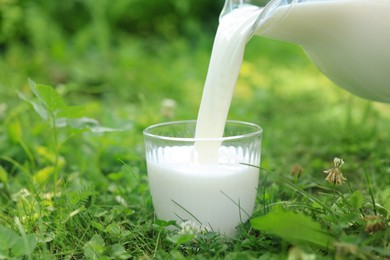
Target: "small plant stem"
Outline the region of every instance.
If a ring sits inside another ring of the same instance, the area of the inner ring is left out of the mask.
[[[33,184],[32,178],[32,174],[31,173],[28,169],[18,162],[11,158],[6,156],[0,156],[0,160],[1,159],[10,163],[20,170],[27,176],[30,181],[29,182],[29,188],[33,191],[35,192],[35,188]]]
[[[348,180],[347,179],[345,183],[346,183],[349,190],[350,194],[353,194],[354,192],[351,186],[351,185]],[[364,217],[365,215],[362,209],[361,208],[357,209],[359,210],[359,213],[362,214],[360,215]]]
[[[367,170],[365,170],[365,175],[367,182],[368,186],[369,194],[371,198],[373,207],[374,215],[377,215],[377,212],[375,200],[372,188],[371,189],[371,185],[370,178],[369,178]]]
[[[263,210],[265,215],[268,211],[268,207],[269,207],[266,203],[266,183],[268,175],[267,172],[265,175],[263,189]]]
[[[160,229],[158,233],[157,240],[156,238],[156,243],[153,254],[153,258],[156,257],[156,253],[158,249],[161,235],[162,229]]]
[[[28,252],[28,259],[32,259],[31,256],[30,244],[29,244],[26,233],[21,223],[19,218],[17,217],[14,218],[15,222],[15,223],[22,237],[24,244],[25,253],[26,252]]]
[[[54,156],[55,156],[54,161],[54,165],[53,182],[54,180],[53,187],[53,195],[55,196],[57,192],[58,171],[59,152],[58,145],[58,133],[56,125],[56,122],[54,114],[51,114],[51,118],[53,130],[53,143],[54,149],[53,147],[54,152]]]
[[[26,144],[23,140],[19,140],[19,143],[25,152],[29,159],[31,163],[32,172],[36,170],[36,166],[34,157],[32,153]]]
[[[171,200],[172,202],[178,206],[187,213],[195,220],[201,225],[203,224],[197,217],[181,205],[177,202],[173,200]]]
[[[146,199],[144,193],[143,193],[141,188],[141,184],[140,180],[131,167],[122,160],[119,159],[119,160],[129,171],[134,177],[136,179],[137,185],[137,186],[139,193],[140,194],[142,195],[143,205],[144,206],[146,206]]]
[[[354,192],[348,180],[346,180],[346,182],[344,183],[346,183],[349,190],[351,194]]]

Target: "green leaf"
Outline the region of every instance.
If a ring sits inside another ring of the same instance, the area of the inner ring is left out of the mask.
[[[46,121],[49,117],[49,112],[44,106],[44,105],[39,102],[32,100],[31,100],[26,97],[25,97],[23,93],[19,92],[18,95],[21,99],[31,104],[33,107],[35,111],[42,119],[42,120]]]
[[[252,257],[252,252],[231,252],[223,259],[228,260],[240,260],[244,259],[248,260],[252,260],[259,259],[253,256]]]
[[[9,253],[8,250],[6,250],[0,249],[0,259],[7,259],[11,258],[9,257]]]
[[[95,234],[91,239],[91,240],[86,243],[83,247],[85,257],[91,259],[98,259],[103,255],[105,247],[105,245],[104,241],[100,235]]]
[[[50,86],[41,84],[37,84],[30,80],[29,83],[30,83],[30,87],[35,95],[36,95],[41,102],[51,114],[56,114],[54,113],[65,107],[66,107],[66,105],[63,99],[60,94],[56,92],[54,88]]]
[[[187,233],[183,234],[176,234],[172,236],[167,237],[168,240],[173,243],[179,245],[186,243],[194,239],[195,238],[195,234],[192,234]]]
[[[79,118],[85,116],[85,107],[83,106],[65,106],[60,109],[56,115],[59,119],[61,117],[68,118]]]
[[[153,222],[153,226],[157,227],[161,227],[166,228],[164,227],[174,226],[176,223],[176,221],[174,220],[167,221],[159,219],[156,219],[154,223]]]
[[[9,182],[8,181],[8,174],[6,170],[0,165],[0,182],[5,183]],[[1,236],[0,234],[0,238],[1,240]]]
[[[30,80],[30,87],[35,95],[38,99],[38,102],[27,98],[21,93],[19,93],[19,97],[28,102],[32,104],[35,111],[40,115],[42,119],[47,120],[51,114],[56,117],[56,121],[60,119],[62,120],[60,124],[56,122],[56,127],[61,127],[66,126],[66,120],[64,126],[64,119],[79,118],[85,116],[84,110],[84,106],[67,106],[61,95],[52,87],[47,85],[37,84]]]
[[[321,228],[320,224],[309,217],[298,213],[279,211],[273,211],[261,217],[254,218],[250,221],[253,228],[257,230],[267,232],[276,235],[293,244],[307,243],[329,249],[333,247],[333,239],[328,232]]]
[[[97,222],[93,221],[92,220],[91,225],[101,231],[104,231],[104,226],[101,224]]]
[[[388,189],[385,189],[379,193],[380,200],[382,204],[386,211],[387,211],[388,215],[390,215],[390,188],[386,188]]]
[[[32,234],[29,234],[23,237],[18,237],[11,249],[13,255],[18,256],[31,255],[35,248],[37,244],[37,239],[36,235]]]
[[[15,243],[19,236],[16,232],[9,228],[0,225],[0,250],[2,250],[2,251],[10,249]]]
[[[126,250],[123,245],[117,244],[115,244],[111,246],[110,255],[111,256],[115,259],[130,259],[131,257],[126,251]]]
[[[41,184],[47,183],[47,182],[49,179],[53,174],[55,170],[55,167],[53,166],[48,166],[44,168],[39,170],[38,172],[34,174],[33,179],[36,183]]]
[[[171,250],[169,253],[169,258],[167,255],[166,259],[184,260],[187,259],[179,250]],[[200,259],[202,259],[201,257]]]
[[[22,139],[23,133],[21,125],[19,120],[14,120],[8,124],[8,134],[12,142],[17,143],[19,143]]]
[[[113,235],[120,235],[121,231],[120,228],[117,223],[113,223],[109,224],[105,229],[105,232],[109,233]]]
[[[92,132],[95,133],[102,133],[107,132],[120,131],[120,129],[117,129],[105,127],[100,126],[99,122],[97,120],[87,117],[81,117],[83,118],[70,119],[69,118],[68,123],[71,128],[78,129],[87,129]]]
[[[348,199],[351,206],[356,209],[360,209],[363,205],[364,201],[364,198],[362,192],[357,190],[358,191],[354,191]]]

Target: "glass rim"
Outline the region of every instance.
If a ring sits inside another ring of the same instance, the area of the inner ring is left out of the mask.
[[[157,128],[166,126],[182,124],[196,124],[196,120],[178,120],[176,121],[171,121],[154,124],[144,129],[143,132],[144,137],[147,137],[161,140],[181,142],[207,141],[227,141],[238,140],[253,137],[262,134],[263,130],[260,126],[254,123],[237,120],[227,120],[225,126],[229,124],[234,124],[241,125],[253,128],[253,131],[243,134],[229,136],[225,136],[216,138],[213,137],[209,138],[182,137],[176,137],[160,135],[151,133],[150,131]]]

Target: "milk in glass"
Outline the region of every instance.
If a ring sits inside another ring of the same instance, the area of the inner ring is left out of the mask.
[[[241,151],[232,147],[220,146],[219,151],[219,161],[206,163],[195,163],[192,158],[193,146],[175,147],[166,147],[161,151],[166,157],[163,163],[148,162],[148,170],[149,184],[152,191],[153,204],[158,218],[166,220],[175,220],[179,221],[189,220],[198,225],[206,228],[210,231],[214,231],[229,236],[233,236],[237,225],[244,222],[251,216],[255,202],[258,183],[258,168],[240,164],[240,159],[243,155]]]

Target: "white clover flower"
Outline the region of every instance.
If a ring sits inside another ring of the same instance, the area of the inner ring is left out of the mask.
[[[187,220],[189,221],[184,221],[180,223],[180,227],[181,229],[177,232],[180,234],[194,234],[194,235],[206,233],[208,231],[209,231],[208,227],[194,223],[193,221]]]
[[[328,170],[326,170],[323,172],[327,174],[327,177],[325,178],[328,182],[339,185],[343,184],[346,180],[346,178],[345,178],[340,170],[340,168],[344,163],[343,159],[335,157],[333,163],[334,163],[334,167]]]
[[[335,157],[334,160],[334,165],[336,168],[340,168],[344,163],[343,159]]]
[[[162,116],[163,116],[167,118],[172,118],[175,116],[176,102],[175,100],[166,98],[168,99],[166,99],[162,100],[161,105],[161,112]]]

